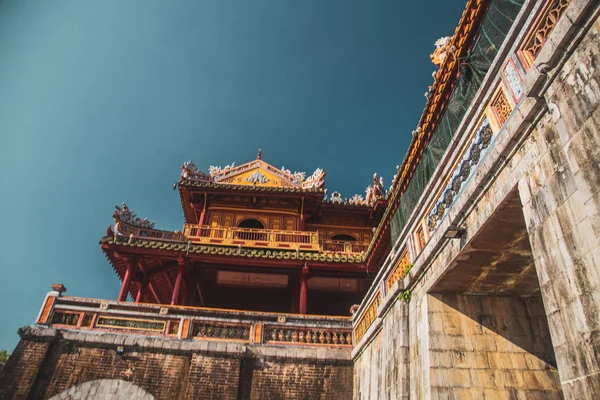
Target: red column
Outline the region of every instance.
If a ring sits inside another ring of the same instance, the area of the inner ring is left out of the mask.
[[[127,268],[122,284],[118,299],[118,301],[126,301],[129,290],[129,288],[131,281],[131,276],[133,272],[133,266],[130,260],[126,259],[125,260],[126,266]]]
[[[135,301],[137,303],[141,302],[142,301],[146,291],[148,283],[146,278],[144,278],[140,285]]]
[[[179,265],[178,272],[176,280],[174,287],[171,301],[171,305],[176,305],[178,302],[182,283],[185,266],[185,261],[181,259],[179,261],[178,259]]]
[[[299,314],[306,314],[307,310],[307,288],[308,268],[306,263],[301,270],[299,290]]]

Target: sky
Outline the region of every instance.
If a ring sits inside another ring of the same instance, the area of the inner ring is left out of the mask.
[[[18,341],[17,328],[33,323],[51,283],[63,282],[69,295],[116,300],[121,284],[97,244],[112,221],[113,206],[124,201],[141,217],[148,217],[160,229],[181,230],[183,217],[178,194],[172,190],[183,162],[191,159],[202,169],[254,160],[260,147],[265,162],[310,174],[318,167],[327,171],[326,187],[347,197],[363,193],[375,171],[384,177],[387,186],[403,158],[425,104],[424,94],[432,81],[434,66],[429,58],[437,38],[453,34],[466,0],[81,0],[0,0],[0,205],[3,227],[0,231],[0,347],[11,351]]]

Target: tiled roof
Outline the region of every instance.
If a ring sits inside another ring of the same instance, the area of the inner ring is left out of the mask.
[[[181,179],[178,184],[181,186],[200,188],[209,188],[233,190],[239,192],[268,192],[311,193],[324,193],[323,189],[303,189],[296,187],[287,187],[265,186],[237,185],[219,183],[195,181],[186,179]]]
[[[130,239],[126,237],[118,236],[114,237],[103,237],[99,244],[105,244],[122,246],[136,248],[141,248],[179,252],[190,254],[248,258],[257,258],[279,260],[315,261],[329,263],[339,263],[358,264],[363,262],[362,257],[358,255],[324,253],[304,251],[297,251],[257,249],[217,246],[211,246],[189,243],[156,241],[136,238]]]

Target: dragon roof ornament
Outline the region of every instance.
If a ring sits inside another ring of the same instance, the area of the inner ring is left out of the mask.
[[[125,202],[123,202],[121,208],[116,204],[112,217],[116,223],[122,222],[131,225],[143,228],[153,229],[155,224],[147,220],[147,218],[141,218],[139,217],[129,209]]]
[[[181,167],[182,171],[180,177],[182,179],[186,179],[198,181],[203,181],[207,182],[210,181],[210,176],[202,171],[203,170],[198,169],[196,165],[191,161],[184,162],[183,166]]]
[[[448,36],[440,38],[434,44],[436,48],[433,53],[430,57],[433,63],[438,67],[442,65],[446,58],[449,53],[452,54],[456,51],[456,48],[453,46],[451,44],[453,37],[451,36]]]

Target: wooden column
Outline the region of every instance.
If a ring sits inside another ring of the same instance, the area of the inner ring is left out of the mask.
[[[148,281],[147,278],[143,278],[144,279],[140,282],[140,286],[135,300],[136,303],[142,302],[148,285]]]
[[[299,314],[306,314],[307,310],[307,287],[308,271],[308,267],[306,263],[301,270],[300,276],[299,291]]]
[[[207,193],[204,193],[204,198],[203,207],[200,216],[198,225],[202,225],[201,226],[205,224],[205,220],[207,205],[207,201],[208,201],[207,197]]]
[[[300,231],[304,231],[305,226],[304,213],[304,197],[302,197],[301,203],[301,207],[299,215],[299,221],[298,230]]]
[[[177,305],[179,300],[180,291],[181,289],[186,262],[183,258],[181,258],[177,260],[179,265],[178,269],[176,281],[174,287],[171,301],[171,305]]]
[[[122,284],[118,299],[118,301],[126,301],[129,290],[131,279],[133,272],[133,264],[130,259],[126,258],[124,258],[125,263],[127,268],[125,274]]]

